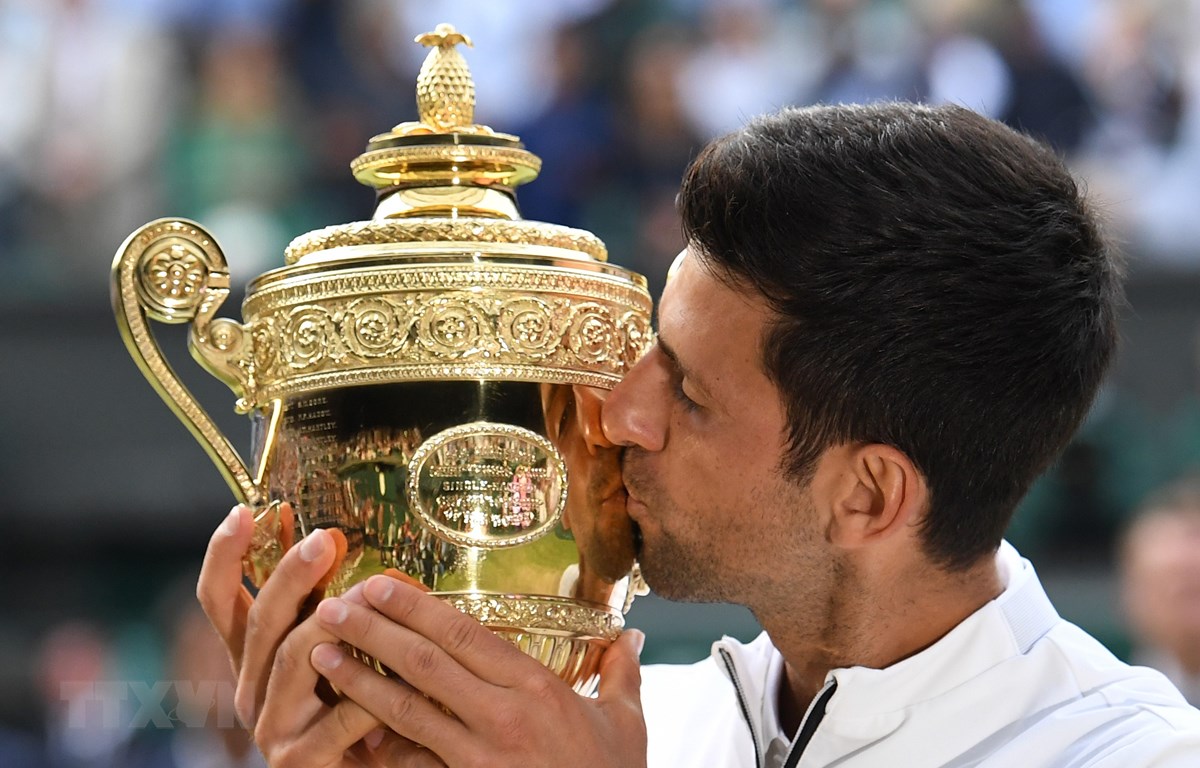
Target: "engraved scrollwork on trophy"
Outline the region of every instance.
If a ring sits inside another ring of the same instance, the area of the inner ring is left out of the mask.
[[[541,629],[587,637],[596,637],[611,641],[619,637],[624,625],[623,618],[615,613],[564,600],[493,595],[454,595],[442,597],[457,609],[472,616],[485,625],[502,627],[513,626],[531,629]]]
[[[404,308],[388,300],[377,297],[370,297],[352,301],[341,316],[341,335],[348,349],[363,359],[390,357],[401,351],[408,341],[410,323],[406,317]]]
[[[498,324],[499,337],[507,349],[528,360],[542,360],[554,353],[559,347],[561,334],[556,328],[554,310],[548,303],[536,298],[518,298],[503,302],[499,315]]]
[[[228,318],[212,318],[217,304],[207,301],[202,301],[192,328],[190,340],[194,353],[213,374],[224,381],[236,392],[241,394],[236,409],[243,414],[250,410],[249,403],[254,399],[256,384],[253,372],[252,351],[248,347],[254,342],[242,324]]]
[[[458,220],[442,221],[371,221],[337,225],[310,232],[293,239],[285,253],[285,263],[292,264],[309,255],[338,248],[402,242],[443,242],[493,244],[516,243],[557,248],[578,252],[601,262],[607,259],[607,250],[602,241],[590,232],[562,226],[523,220],[501,221],[464,217]],[[461,154],[463,148],[456,146],[445,148]]]
[[[332,315],[328,307],[316,305],[302,305],[291,310],[286,316],[280,329],[282,358],[288,367],[298,370],[315,368],[321,365],[327,357],[336,355],[336,337]]]
[[[267,372],[274,366],[278,353],[277,335],[271,318],[260,318],[251,322],[248,327],[252,350],[251,358],[255,369],[260,372]]]
[[[485,271],[455,268],[411,269],[332,276],[300,286],[263,288],[245,303],[253,382],[246,395],[257,403],[334,386],[433,379],[446,376],[535,381],[551,380],[595,386],[611,386],[637,359],[650,341],[649,304],[643,293],[616,285],[602,275],[562,275],[554,271],[506,267]],[[427,296],[432,285],[441,291],[434,299]],[[587,297],[581,304],[562,296]]]
[[[582,303],[573,308],[567,332],[567,344],[578,359],[584,363],[595,364],[614,362],[620,353],[617,336],[611,310],[606,306],[596,303]]]
[[[220,318],[215,320],[209,325],[206,338],[214,349],[227,353],[235,353],[239,351],[244,338],[243,327],[235,321],[225,318]]]
[[[460,295],[448,294],[431,301],[423,308],[417,321],[419,342],[438,359],[458,359],[472,354],[486,347],[485,336],[490,336],[490,325],[485,313],[474,301]]]
[[[137,271],[139,297],[147,308],[166,314],[192,309],[199,304],[209,271],[202,254],[184,240],[177,238],[171,238],[154,244],[153,248],[146,250],[140,258]]]
[[[653,334],[646,313],[641,311],[632,311],[624,313],[618,322],[618,327],[622,344],[622,359],[626,368],[631,367],[636,363],[653,342]]]

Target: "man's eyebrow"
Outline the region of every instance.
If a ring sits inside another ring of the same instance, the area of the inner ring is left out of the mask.
[[[660,332],[657,337],[657,343],[661,352],[665,355],[682,378],[686,378],[689,382],[705,395],[710,398],[712,397],[711,392],[705,385],[703,381],[693,371],[682,364],[679,359],[674,349],[665,341]]]

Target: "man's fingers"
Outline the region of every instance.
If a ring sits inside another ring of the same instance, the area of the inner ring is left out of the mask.
[[[454,754],[468,742],[470,735],[465,725],[451,716],[411,686],[384,675],[353,658],[336,644],[322,644],[314,648],[311,657],[312,666],[322,674],[347,697],[359,704],[397,734],[447,756],[452,763]],[[440,763],[417,762],[412,765],[436,765]]]
[[[331,708],[327,708],[315,720],[289,735],[300,734],[298,739],[288,740],[273,731],[268,733],[263,726],[270,718],[264,717],[255,733],[255,739],[271,765],[304,765],[321,766],[342,764],[342,757],[367,735],[379,727],[380,720],[351,700],[343,700]]]
[[[211,537],[204,559],[197,586],[197,597],[210,622],[224,640],[236,671],[242,663],[247,620],[252,600],[242,583],[242,560],[250,545],[253,527],[250,510],[241,504],[233,508]]]
[[[277,650],[284,638],[301,617],[301,608],[311,591],[334,565],[335,549],[332,533],[323,529],[313,530],[299,545],[286,552],[275,570],[259,592],[247,616],[246,640],[236,697],[236,710],[246,726],[252,726],[265,695],[268,677]]]
[[[328,569],[318,580],[313,589],[316,596],[316,603],[325,596],[325,591],[337,572],[338,568],[348,552],[348,542],[343,532],[336,528],[331,528],[326,530],[330,536],[334,551],[334,556]]]
[[[469,722],[470,706],[483,698],[491,686],[466,670],[433,641],[391,621],[373,609],[335,598],[323,602],[318,606],[315,617],[327,629],[341,640],[373,657],[408,683],[440,701]]]
[[[290,632],[275,652],[256,724],[256,739],[261,744],[273,743],[282,739],[283,735],[296,733],[306,729],[308,724],[329,708],[317,692],[320,676],[313,668],[309,660],[313,647],[323,642],[337,642],[336,638],[325,630],[316,619],[310,617]],[[253,689],[243,692],[239,684],[237,702],[239,706],[249,706],[242,703],[242,697],[253,702]]]
[[[515,688],[526,682],[531,674],[539,674],[545,667],[470,617],[440,599],[407,585],[382,576],[375,576],[366,582],[363,594],[375,609],[395,622],[427,638],[479,679],[507,688]]]
[[[642,717],[641,697],[640,654],[646,636],[639,630],[632,629],[624,632],[605,653],[601,661],[599,673],[598,699],[602,706],[609,708],[625,707],[640,721]]]

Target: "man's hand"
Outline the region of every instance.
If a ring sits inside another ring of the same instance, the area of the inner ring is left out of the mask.
[[[641,709],[639,655],[643,638],[638,630],[626,632],[602,657],[598,699],[581,697],[545,667],[458,610],[395,579],[376,576],[366,582],[361,601],[331,598],[319,604],[315,616],[323,630],[376,658],[407,683],[385,677],[345,653],[336,643],[321,643],[311,650],[312,664],[346,696],[398,734],[425,747],[452,768],[559,768],[564,765],[629,768],[646,764],[646,731]],[[377,753],[388,765],[426,765],[410,761],[420,757],[408,741],[385,743]],[[453,717],[422,692],[454,713]]]
[[[345,699],[330,707],[316,694],[319,677],[308,661],[309,650],[321,643],[337,640],[312,619],[299,623],[304,604],[338,562],[333,532],[318,529],[289,550],[254,600],[242,584],[242,561],[250,546],[253,522],[249,508],[236,507],[211,538],[197,587],[197,597],[213,625],[225,641],[238,681],[235,700],[239,718],[254,734],[256,742],[272,766],[349,767],[382,765],[374,756],[372,747],[394,751],[401,746],[399,737],[384,737],[378,719],[353,702]],[[344,601],[364,605],[360,595],[348,592]]]

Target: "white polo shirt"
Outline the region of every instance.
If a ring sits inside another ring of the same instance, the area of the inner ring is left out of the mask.
[[[649,735],[649,765],[653,768],[696,766],[762,768],[837,766],[847,768],[921,768],[925,766],[977,766],[989,768],[1060,768],[1066,766],[1105,768],[1200,768],[1200,715],[1159,672],[1123,663],[1078,627],[1060,618],[1044,593],[1031,564],[1005,542],[996,556],[1005,591],[924,651],[884,669],[854,667],[830,671],[824,691],[805,716],[803,752],[798,751],[796,734],[782,734],[775,705],[784,661],[765,633],[746,646],[728,637],[714,644],[712,657],[693,665],[654,665],[643,668],[642,697]]]

